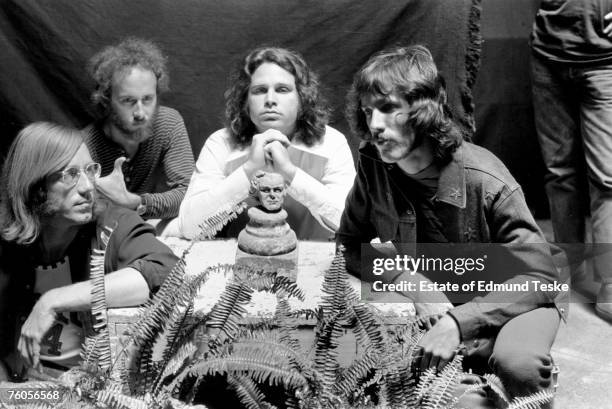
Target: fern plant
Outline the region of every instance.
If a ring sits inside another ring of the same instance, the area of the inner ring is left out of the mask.
[[[92,270],[95,330],[87,339],[83,349],[83,366],[67,373],[52,386],[65,389],[67,399],[56,407],[67,408],[205,408],[208,401],[202,392],[210,383],[231,390],[239,404],[247,408],[422,408],[454,408],[461,396],[457,396],[456,387],[463,379],[461,355],[456,356],[439,374],[429,369],[417,379],[410,367],[423,331],[416,320],[397,326],[388,326],[373,305],[360,303],[359,296],[349,284],[342,249],[338,251],[322,283],[322,301],[316,310],[291,311],[288,300],[292,297],[303,299],[302,291],[287,278],[274,273],[255,271],[246,266],[218,265],[194,276],[184,274],[189,246],[154,297],[143,306],[138,321],[129,329],[124,346],[111,362],[103,283],[103,269]],[[493,374],[482,378],[482,384],[463,389],[464,394],[483,388],[503,409],[533,409],[550,400],[553,394],[543,392],[509,401],[502,384]],[[217,275],[229,276],[230,280],[211,311],[194,312],[194,298],[210,277]],[[274,316],[254,321],[245,320],[246,306],[256,291],[266,291],[276,295],[277,302]],[[348,367],[342,369],[339,363],[339,339],[347,331],[353,332],[360,354]],[[213,217],[203,225],[202,237],[210,237],[245,206],[239,205]],[[312,345],[303,346],[298,339],[298,319],[316,320]]]

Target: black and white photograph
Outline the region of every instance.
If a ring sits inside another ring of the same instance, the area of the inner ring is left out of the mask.
[[[612,409],[609,397],[612,369],[612,0],[0,0],[0,409],[215,409],[219,408],[372,409]]]

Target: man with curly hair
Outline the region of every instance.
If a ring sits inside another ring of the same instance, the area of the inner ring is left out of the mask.
[[[102,165],[102,177],[98,184],[99,191],[117,205],[136,210],[145,219],[167,219],[176,217],[193,169],[194,161],[186,129],[181,115],[174,109],[159,105],[159,96],[168,89],[168,75],[165,58],[159,48],[152,42],[134,38],[129,38],[116,45],[105,48],[91,58],[89,65],[90,73],[96,84],[92,99],[99,115],[98,120],[85,129],[87,145],[94,159]]]
[[[557,280],[557,273],[544,237],[529,211],[520,187],[499,159],[487,150],[462,140],[462,134],[452,118],[447,105],[444,83],[429,51],[421,46],[388,49],[371,57],[356,75],[349,95],[348,118],[354,133],[364,140],[360,152],[357,178],[348,198],[336,240],[345,248],[347,270],[367,281],[373,280],[373,271],[362,271],[361,249],[376,239],[392,250],[388,257],[403,253],[418,257],[426,246],[434,253],[440,249],[430,243],[502,243],[519,261],[509,269],[505,283],[517,284],[535,280],[551,283]],[[537,291],[528,291],[515,295],[498,291],[489,293],[446,311],[436,311],[435,304],[419,302],[435,300],[429,293],[405,291],[414,302],[418,314],[427,317],[428,330],[419,342],[421,349],[412,366],[421,372],[431,367],[441,370],[459,349],[463,351],[465,367],[477,371],[496,372],[512,396],[526,395],[547,388],[551,383],[553,365],[550,352],[564,309],[553,304],[554,294]],[[407,274],[391,268],[380,277],[388,283],[412,280],[414,276],[436,279],[421,272]],[[490,407],[482,396],[472,394],[469,401],[461,401],[456,407]],[[445,294],[437,293],[442,301],[447,301]]]
[[[259,170],[266,170],[278,173],[283,176],[288,187],[288,196],[285,201],[289,224],[300,239],[328,240],[338,227],[346,196],[354,179],[355,171],[351,152],[344,135],[327,125],[328,111],[319,90],[319,82],[302,57],[294,51],[281,48],[264,47],[253,50],[240,62],[231,79],[232,85],[226,93],[226,127],[213,133],[207,140],[196,163],[196,168],[180,210],[179,223],[182,234],[187,237],[195,237],[198,233],[198,226],[206,219],[221,211],[230,211],[249,196],[250,181]],[[225,234],[235,237],[246,223],[245,218],[232,222]]]

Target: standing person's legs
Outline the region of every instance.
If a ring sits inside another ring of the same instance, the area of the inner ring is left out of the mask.
[[[577,94],[570,81],[568,68],[561,65],[548,63],[536,57],[532,57],[532,86],[536,130],[547,172],[545,176],[545,188],[548,196],[555,241],[564,245],[572,270],[576,270],[583,260],[583,244],[585,240],[585,220],[587,212],[586,199],[588,195],[584,157],[580,132],[580,112]],[[571,246],[573,242],[581,245]]]
[[[597,300],[597,312],[604,318],[612,322],[612,65],[580,69],[584,92],[581,99],[581,113],[582,133],[589,180],[591,203],[591,214],[594,249],[595,256],[593,262],[595,273],[600,277],[602,284]]]

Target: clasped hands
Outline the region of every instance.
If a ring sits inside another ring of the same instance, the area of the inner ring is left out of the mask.
[[[256,172],[261,170],[275,172],[281,174],[289,185],[295,176],[297,168],[291,161],[287,148],[291,145],[288,137],[278,130],[270,129],[262,133],[253,136],[248,158],[243,167],[248,179],[252,179]]]

